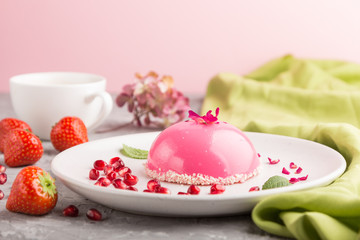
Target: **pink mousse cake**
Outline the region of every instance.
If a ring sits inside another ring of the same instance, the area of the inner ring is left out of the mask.
[[[151,177],[161,181],[174,182],[181,184],[210,185],[215,183],[226,184],[226,185],[243,182],[252,177],[258,174],[258,169],[260,162],[256,151],[253,145],[245,134],[233,125],[216,120],[220,109],[216,109],[216,116],[213,116],[210,110],[205,116],[200,116],[192,111],[189,111],[190,120],[172,125],[160,133],[155,140],[150,148],[148,158],[145,166],[147,174]]]

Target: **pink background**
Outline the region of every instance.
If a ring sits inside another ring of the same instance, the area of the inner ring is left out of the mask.
[[[52,71],[74,71],[94,73],[105,76],[108,80],[108,90],[115,93],[119,92],[124,84],[133,81],[135,71],[144,74],[153,69],[160,74],[169,74],[175,78],[175,87],[186,93],[205,93],[208,81],[213,75],[223,71],[245,74],[270,59],[290,53],[298,57],[315,58],[332,58],[356,62],[360,63],[360,1],[352,0],[324,1],[284,0],[262,1],[220,0],[142,0],[63,0],[59,1],[39,0],[28,1],[12,0],[0,0],[0,92],[9,92],[8,79],[14,75],[31,72]]]

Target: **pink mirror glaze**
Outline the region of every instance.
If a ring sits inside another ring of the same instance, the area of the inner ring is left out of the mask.
[[[160,133],[153,143],[150,149],[146,165],[148,176],[164,181],[175,182],[189,184],[201,184],[206,185],[218,182],[226,184],[230,184],[238,182],[242,182],[257,174],[257,169],[260,164],[257,153],[252,144],[245,134],[234,126],[230,124],[222,122],[218,122],[210,124],[200,124],[195,121],[188,121],[178,123],[169,127]]]

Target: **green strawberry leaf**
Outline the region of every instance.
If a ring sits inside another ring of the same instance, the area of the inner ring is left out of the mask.
[[[41,185],[43,189],[42,189],[45,193],[49,194],[53,199],[54,197],[54,196],[57,192],[56,187],[54,181],[54,179],[46,172],[45,171],[42,175],[40,174],[39,173],[38,177],[40,181],[40,185]]]
[[[146,150],[136,148],[128,146],[128,145],[123,144],[123,148],[120,151],[122,154],[131,158],[140,159],[147,159],[148,153],[148,151]]]
[[[289,180],[284,177],[280,176],[272,176],[263,184],[262,189],[262,190],[276,188],[282,187],[290,185]]]

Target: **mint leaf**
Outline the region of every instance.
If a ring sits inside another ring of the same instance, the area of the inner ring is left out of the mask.
[[[266,181],[262,187],[262,190],[276,188],[282,187],[290,185],[289,180],[284,177],[280,176],[272,176]]]
[[[128,157],[129,157],[137,159],[147,159],[148,153],[148,151],[128,146],[128,145],[123,144],[123,148],[119,152]]]

